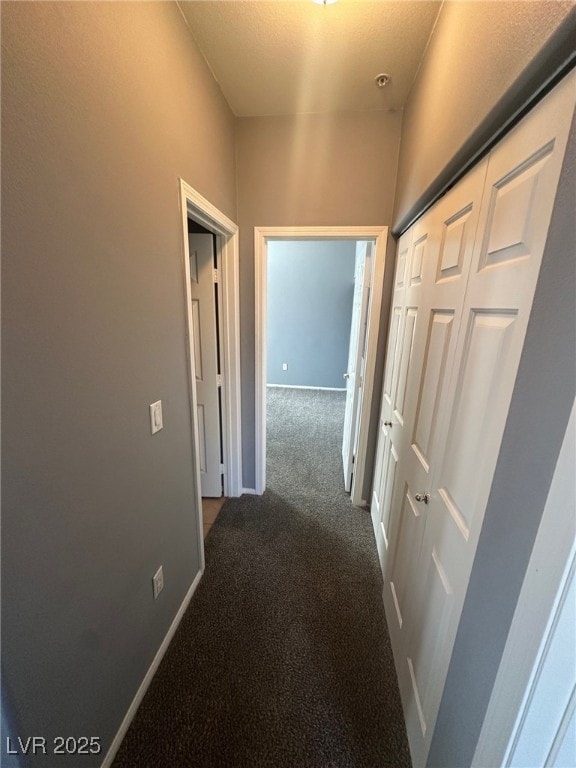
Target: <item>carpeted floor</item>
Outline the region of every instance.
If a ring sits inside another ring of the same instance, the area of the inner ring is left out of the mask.
[[[369,513],[352,507],[343,486],[340,452],[345,393],[273,388],[268,390],[267,490],[262,497],[247,496],[227,500],[206,539],[206,571],[180,626],[116,757],[113,768],[403,768],[411,765],[381,596],[382,584]]]

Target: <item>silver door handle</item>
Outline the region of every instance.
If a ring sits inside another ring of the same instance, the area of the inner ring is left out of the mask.
[[[350,378],[350,374],[346,372],[346,373],[343,374],[343,378],[346,380],[348,380]]]
[[[430,493],[418,493],[414,495],[417,502],[423,502],[426,504],[428,504],[430,500]]]

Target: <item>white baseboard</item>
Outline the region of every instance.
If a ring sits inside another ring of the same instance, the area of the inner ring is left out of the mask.
[[[277,384],[267,384],[266,386],[269,388],[290,388],[297,389],[314,390],[346,392],[346,388],[325,387],[311,386],[299,385]]]
[[[255,488],[242,488],[241,494],[255,495],[259,495],[261,494],[257,494],[257,492]]]
[[[203,572],[199,571],[187,593],[171,625],[148,670],[137,692],[103,761],[101,768],[110,768],[118,750],[150,684],[161,661],[164,656],[188,605],[201,579]]]

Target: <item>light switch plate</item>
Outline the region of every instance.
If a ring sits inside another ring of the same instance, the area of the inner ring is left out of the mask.
[[[161,565],[153,577],[153,593],[154,599],[157,599],[164,586],[163,569]]]
[[[162,401],[160,400],[149,405],[150,413],[151,433],[154,434],[159,431],[163,428]]]
[[[288,365],[287,363],[283,363],[282,366],[282,370],[287,371],[288,369]]]

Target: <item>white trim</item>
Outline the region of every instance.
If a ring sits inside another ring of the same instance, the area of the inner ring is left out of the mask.
[[[359,426],[357,450],[355,456],[355,464],[351,492],[352,503],[357,506],[365,506],[367,502],[362,498],[365,475],[365,469],[372,400],[375,389],[375,374],[378,345],[378,339],[382,306],[383,290],[388,234],[388,228],[382,226],[380,234],[375,237],[374,256],[371,260],[372,270],[370,285],[370,297],[368,311],[365,364],[364,373],[362,399],[359,414]],[[380,391],[376,389],[379,398]]]
[[[186,327],[188,343],[190,400],[192,409],[191,413],[195,413],[195,377],[193,373],[193,359],[191,343],[191,318],[187,221],[188,215],[216,235],[221,272],[222,304],[222,321],[220,325],[223,381],[222,391],[223,419],[222,428],[224,448],[224,495],[234,497],[240,495],[242,479],[241,416],[239,282],[238,226],[227,217],[182,179],[179,179],[184,248],[183,252],[186,299]],[[201,519],[199,523],[200,539],[203,540]]]
[[[525,709],[539,672],[542,653],[550,634],[574,558],[574,536],[575,532],[573,471],[575,454],[576,414],[573,406],[546,503],[492,692],[472,762],[473,768],[482,768],[487,765],[508,765],[507,758],[515,742]]]
[[[255,488],[243,488],[242,490],[242,494],[253,495],[257,495],[256,490]]]
[[[278,384],[271,384],[269,383],[265,385],[268,388],[281,388],[300,389],[304,390],[325,391],[333,391],[344,392],[347,390],[344,388],[327,387],[315,386],[300,385]]]
[[[370,410],[375,385],[374,378],[382,299],[384,270],[387,246],[388,226],[358,227],[326,227],[255,227],[255,386],[255,484],[257,494],[263,494],[266,481],[266,307],[267,241],[272,240],[298,240],[325,239],[372,240],[375,244],[371,280],[371,295],[368,313],[367,350],[362,407],[360,413],[358,445],[351,497],[353,505],[363,505],[362,493],[364,481]]]
[[[110,768],[118,750],[134,717],[161,662],[178,627],[203,574],[200,569],[191,585],[150,666],[143,680],[138,689],[102,763],[101,768]]]
[[[555,636],[561,632],[562,616],[563,612],[569,610],[568,601],[570,593],[573,589],[576,566],[576,546],[573,545],[570,558],[567,565],[565,574],[562,579],[560,591],[555,600],[549,621],[538,655],[538,662],[533,671],[507,750],[505,758],[505,764],[507,768],[511,766],[518,743],[521,738],[532,704],[541,681],[545,678],[548,659],[549,655],[554,653],[554,646]],[[546,767],[556,765],[555,759],[565,736],[572,715],[574,711],[575,688],[573,684],[568,703],[560,720],[545,763]],[[573,653],[573,632],[571,632],[572,638],[570,660]],[[570,671],[565,669],[566,676],[570,675]],[[543,721],[542,726],[546,727],[547,723]],[[572,663],[572,678],[574,678],[573,667]]]

